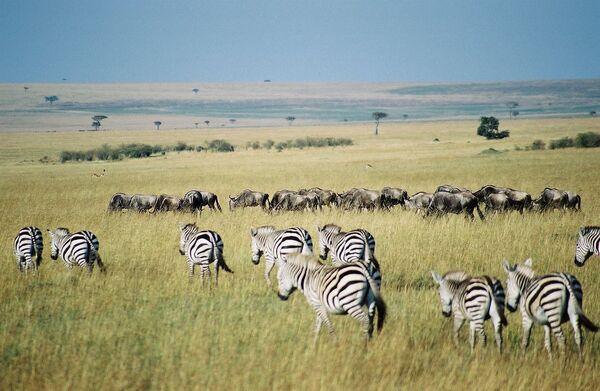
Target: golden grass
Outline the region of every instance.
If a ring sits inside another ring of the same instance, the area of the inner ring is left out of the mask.
[[[0,277],[0,389],[70,388],[75,389],[189,388],[200,389],[437,389],[474,388],[497,389],[558,388],[597,389],[600,383],[600,338],[586,332],[584,362],[577,361],[571,332],[565,327],[570,350],[564,360],[549,361],[542,347],[542,329],[535,327],[531,348],[524,354],[517,348],[521,337],[520,315],[510,313],[505,338],[505,353],[499,356],[492,343],[470,356],[465,329],[458,350],[451,343],[451,322],[441,316],[438,296],[428,272],[460,268],[474,274],[487,273],[506,280],[500,263],[504,256],[515,263],[531,256],[539,273],[558,270],[574,273],[584,285],[586,314],[600,323],[600,260],[591,258],[583,269],[574,268],[573,259],[577,227],[599,222],[600,182],[597,177],[600,155],[596,150],[508,152],[492,156],[479,155],[484,148],[511,149],[539,138],[546,140],[589,130],[600,131],[600,121],[592,119],[562,120],[514,120],[505,126],[513,129],[511,139],[491,142],[475,137],[475,121],[382,124],[380,137],[374,138],[371,125],[216,130],[212,131],[0,133],[0,252],[4,271]],[[375,235],[384,281],[382,290],[390,315],[382,334],[363,352],[358,323],[346,317],[335,317],[336,339],[323,333],[317,350],[311,347],[314,315],[301,294],[295,293],[288,303],[281,302],[263,282],[263,265],[251,265],[249,228],[253,225],[302,226],[308,229],[317,243],[316,224],[334,222],[345,228],[364,227]],[[385,213],[352,213],[326,210],[321,213],[266,215],[259,210],[227,211],[227,196],[247,187],[272,193],[276,189],[320,186],[340,191],[357,185],[366,187],[403,186],[411,192],[431,190],[444,182],[474,188],[489,183],[511,186],[537,195],[547,184],[581,193],[584,212],[493,216],[483,223],[454,216],[430,221],[400,209]],[[224,138],[239,146],[250,140],[279,140],[310,135],[354,138],[355,147],[278,152],[241,150],[230,154],[208,153],[172,153],[162,157],[106,163],[41,164],[36,161],[45,155],[55,160],[62,149],[87,149],[106,143],[143,142],[153,144],[172,144],[179,140],[197,144],[207,139]],[[45,259],[37,276],[18,274],[12,254],[12,239],[20,227],[31,224],[44,228],[66,226],[74,230],[90,229],[100,237],[100,252],[109,270],[106,276],[66,270],[61,263],[49,260],[49,243],[46,237]],[[189,285],[185,259],[178,254],[178,222],[197,221],[198,226],[217,230],[224,239],[226,260],[236,274],[221,274],[219,289],[202,289],[199,278]],[[182,194],[193,187],[217,192],[225,213],[204,212],[200,218],[174,214],[152,216],[129,213],[108,215],[103,211],[114,192]],[[107,169],[107,176],[92,180],[90,172]]]

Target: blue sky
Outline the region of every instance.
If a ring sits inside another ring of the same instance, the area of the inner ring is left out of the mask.
[[[427,1],[340,1],[336,0],[296,1],[105,0],[101,1],[41,0],[0,0],[0,82],[60,82],[65,77],[71,82],[175,82],[198,81],[214,82],[255,81],[396,81],[401,82],[566,79],[600,77],[600,1],[509,1]]]

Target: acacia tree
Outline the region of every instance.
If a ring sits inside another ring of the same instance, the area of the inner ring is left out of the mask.
[[[92,121],[92,126],[94,127],[96,131],[98,131],[100,126],[101,126],[101,121],[109,117],[105,116],[106,115],[97,115],[92,117],[93,123]]]
[[[54,102],[59,100],[58,96],[54,95],[50,96],[45,96],[45,101],[50,103],[51,104],[55,103]]]
[[[197,94],[199,91],[199,89],[198,88],[195,88],[191,90],[195,93],[193,94]]]
[[[509,118],[511,118],[512,120],[514,109],[519,106],[519,103],[515,101],[509,101],[505,103],[507,104],[506,105],[509,110]]]
[[[477,130],[477,135],[485,137],[489,140],[490,139],[500,139],[504,138],[509,137],[510,131],[506,130],[499,131],[499,120],[492,116],[488,117],[482,116],[480,119],[480,124]]]
[[[378,135],[378,128],[380,120],[385,118],[389,115],[387,113],[383,112],[374,112],[372,113],[372,117],[375,121],[376,125],[375,131],[375,135]]]
[[[234,118],[230,119],[229,118],[229,122],[233,125],[236,121],[236,119],[232,119]]]
[[[208,127],[210,123],[210,121],[209,120],[205,120],[204,122]]]
[[[196,129],[197,128],[198,128],[199,123],[197,122],[194,123]]]
[[[288,121],[290,126],[291,126],[293,122],[293,121],[297,118],[293,116],[290,116],[286,117],[287,122]]]
[[[596,116],[597,112],[593,110],[589,112],[589,115],[592,116]]]
[[[162,126],[162,122],[160,121],[154,121],[154,125],[156,126],[156,130],[159,130],[160,126],[161,124]]]

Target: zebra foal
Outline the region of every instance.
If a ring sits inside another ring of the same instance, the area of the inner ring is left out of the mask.
[[[466,319],[470,322],[470,341],[471,353],[474,349],[476,336],[478,333],[484,346],[487,340],[484,328],[484,321],[491,318],[494,327],[496,344],[500,352],[502,349],[502,327],[508,324],[504,314],[504,290],[501,284],[497,279],[488,276],[472,277],[461,271],[448,272],[444,276],[432,271],[432,277],[439,287],[439,291],[442,307],[442,314],[448,318],[454,313],[453,341],[458,347],[458,333]]]
[[[225,272],[234,273],[225,262],[223,255],[223,242],[219,234],[210,230],[206,230],[200,231],[194,222],[190,224],[184,224],[180,225],[180,240],[179,251],[181,255],[185,255],[187,259],[189,271],[189,277],[191,281],[194,274],[195,265],[200,265],[202,283],[205,284],[205,278],[210,279],[210,270],[209,265],[214,262],[215,264],[215,286],[218,286],[218,278],[219,268],[222,268]]]
[[[295,289],[299,289],[305,296],[308,302],[313,308],[316,314],[315,335],[315,345],[323,322],[331,335],[335,332],[328,314],[348,314],[360,322],[367,341],[372,337],[373,327],[373,317],[368,315],[362,308],[365,304],[368,308],[373,300],[377,309],[378,318],[377,327],[379,333],[382,329],[386,316],[386,305],[381,296],[377,285],[370,275],[366,265],[361,262],[348,263],[341,266],[327,266],[322,264],[312,256],[297,253],[288,255],[287,261],[280,264],[278,274],[278,297],[282,300],[286,301]]]
[[[26,271],[31,268],[36,272],[42,260],[43,244],[43,238],[41,230],[39,228],[32,226],[21,228],[14,240],[14,254],[16,258],[17,266],[21,272]],[[33,258],[35,255],[35,261]]]
[[[52,231],[48,229],[51,239],[51,259],[55,260],[60,256],[67,268],[71,268],[76,265],[80,267],[85,268],[91,273],[96,262],[101,272],[105,272],[105,267],[98,252],[99,250],[99,241],[95,234],[87,230],[76,232],[71,234],[67,228],[60,227]]]
[[[565,350],[565,338],[560,326],[567,321],[571,322],[574,332],[574,336],[580,358],[582,354],[582,348],[581,325],[593,332],[598,331],[598,327],[585,316],[582,307],[583,294],[581,285],[575,277],[566,273],[552,273],[545,275],[535,276],[532,266],[532,261],[530,257],[523,264],[511,265],[507,260],[503,260],[503,267],[508,275],[507,284],[507,308],[512,312],[516,311],[518,305],[521,313],[524,332],[522,342],[522,348],[526,349],[529,344],[531,329],[534,323],[544,326],[545,336],[544,345],[550,356],[552,355],[551,344],[551,332],[556,337],[561,353]]]

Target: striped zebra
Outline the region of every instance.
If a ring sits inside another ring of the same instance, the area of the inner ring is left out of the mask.
[[[576,246],[575,265],[579,267],[582,267],[587,259],[594,254],[600,257],[600,227],[596,226],[589,226],[580,228]]]
[[[583,294],[581,285],[575,277],[566,273],[555,273],[539,276],[534,276],[531,257],[522,264],[512,266],[504,259],[503,266],[508,275],[507,286],[507,308],[512,312],[516,311],[518,304],[521,311],[524,332],[522,342],[522,349],[528,348],[531,330],[534,323],[543,325],[545,332],[545,339],[544,346],[551,357],[551,339],[550,334],[552,331],[558,342],[560,351],[564,353],[565,345],[565,338],[560,326],[570,320],[574,331],[574,335],[580,357],[582,353],[581,346],[581,325],[593,332],[598,331],[598,327],[585,316],[582,307]]]
[[[67,228],[58,228],[54,231],[48,230],[51,237],[51,257],[54,261],[60,255],[66,267],[71,268],[75,265],[85,268],[91,273],[96,262],[101,272],[105,272],[105,267],[99,254],[99,241],[95,234],[90,231],[81,231],[71,234]]]
[[[442,305],[442,314],[448,318],[454,313],[453,341],[458,346],[458,333],[466,319],[470,322],[470,341],[471,353],[474,349],[477,333],[481,341],[484,346],[487,339],[484,328],[484,321],[491,318],[494,328],[496,345],[501,353],[503,341],[502,334],[502,327],[508,325],[504,312],[504,290],[499,280],[489,276],[471,277],[461,271],[452,271],[442,276],[432,271],[433,280],[439,285],[439,293]]]
[[[293,291],[297,288],[302,292],[316,313],[315,336],[314,341],[316,345],[323,322],[331,335],[335,332],[328,314],[348,314],[360,322],[367,341],[372,337],[373,327],[373,316],[371,316],[362,309],[365,304],[369,308],[371,299],[377,308],[378,320],[377,324],[378,332],[382,330],[386,315],[386,305],[381,296],[376,283],[372,278],[366,265],[360,261],[337,266],[327,266],[322,264],[312,256],[301,254],[290,254],[285,262],[280,265],[278,273],[278,295],[281,300],[287,300]]]
[[[43,244],[43,238],[41,230],[39,228],[32,226],[21,228],[14,240],[14,252],[18,267],[21,272],[26,271],[31,268],[36,272],[42,260]],[[35,260],[32,259],[35,255]]]
[[[186,255],[189,269],[189,278],[192,279],[195,265],[200,265],[202,283],[205,284],[205,278],[210,279],[210,270],[209,265],[214,262],[215,264],[215,286],[218,286],[218,278],[219,268],[222,268],[225,272],[234,273],[225,262],[223,255],[223,241],[219,234],[210,230],[206,230],[200,231],[196,223],[180,225],[180,242],[179,251],[181,255]]]
[[[250,231],[252,242],[252,262],[256,265],[260,263],[260,258],[264,253],[265,259],[265,268],[264,277],[270,287],[271,283],[269,276],[273,266],[277,263],[279,268],[281,263],[285,262],[288,254],[293,253],[299,253],[312,255],[313,246],[311,236],[305,229],[298,227],[294,227],[282,230],[277,230],[272,226],[264,226],[256,228],[252,227]]]

